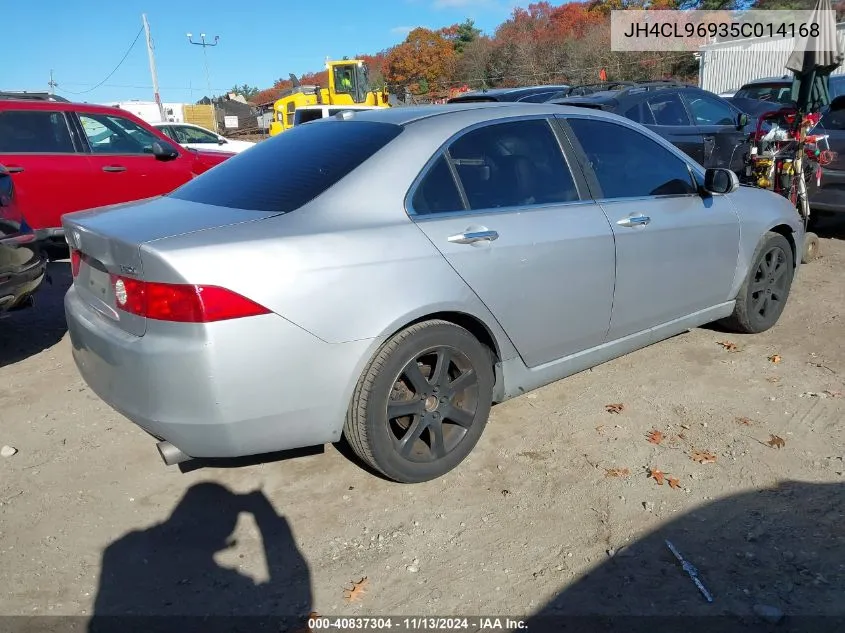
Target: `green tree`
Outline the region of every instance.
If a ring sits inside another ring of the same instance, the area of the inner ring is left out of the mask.
[[[251,86],[247,84],[240,85],[242,86],[234,85],[228,92],[242,95],[248,101],[255,97],[260,91],[259,87]]]

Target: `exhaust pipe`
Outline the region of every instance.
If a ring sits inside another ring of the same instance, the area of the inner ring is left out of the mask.
[[[167,466],[171,466],[193,459],[168,441],[161,441],[155,444],[162,459]]]

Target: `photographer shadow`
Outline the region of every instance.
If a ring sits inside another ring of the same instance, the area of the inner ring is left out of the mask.
[[[144,530],[130,532],[107,547],[103,554],[99,588],[88,633],[139,631],[245,631],[280,630],[280,626],[303,628],[312,603],[309,567],[297,547],[287,521],[276,513],[266,496],[259,491],[239,495],[216,483],[203,482],[189,488],[167,520]],[[267,582],[259,583],[236,569],[221,567],[214,558],[216,554],[237,546],[232,538],[240,513],[251,513],[261,534],[269,578]]]

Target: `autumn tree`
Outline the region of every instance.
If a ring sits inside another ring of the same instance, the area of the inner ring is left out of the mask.
[[[441,29],[436,32],[452,43],[455,51],[459,55],[463,53],[468,45],[477,39],[482,34],[481,30],[476,27],[473,20],[467,18],[463,23],[455,24]]]
[[[456,57],[454,46],[448,40],[438,33],[424,28],[416,28],[409,33],[405,41],[388,52],[385,62],[385,75],[389,84],[408,87],[412,93],[426,94],[436,87],[445,88],[445,84],[452,74]]]

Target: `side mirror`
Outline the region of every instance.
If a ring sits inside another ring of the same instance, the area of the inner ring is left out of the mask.
[[[705,191],[709,193],[722,194],[728,194],[737,190],[740,185],[738,177],[732,170],[724,168],[709,168],[705,170],[704,187]]]
[[[222,138],[218,138],[218,145],[222,145],[221,146],[228,143],[228,142],[226,139]]]
[[[745,113],[740,113],[737,117],[737,129],[742,129],[749,124],[749,116]]]
[[[179,156],[179,153],[170,145],[160,141],[156,141],[151,145],[152,153],[157,160],[170,160]]]

